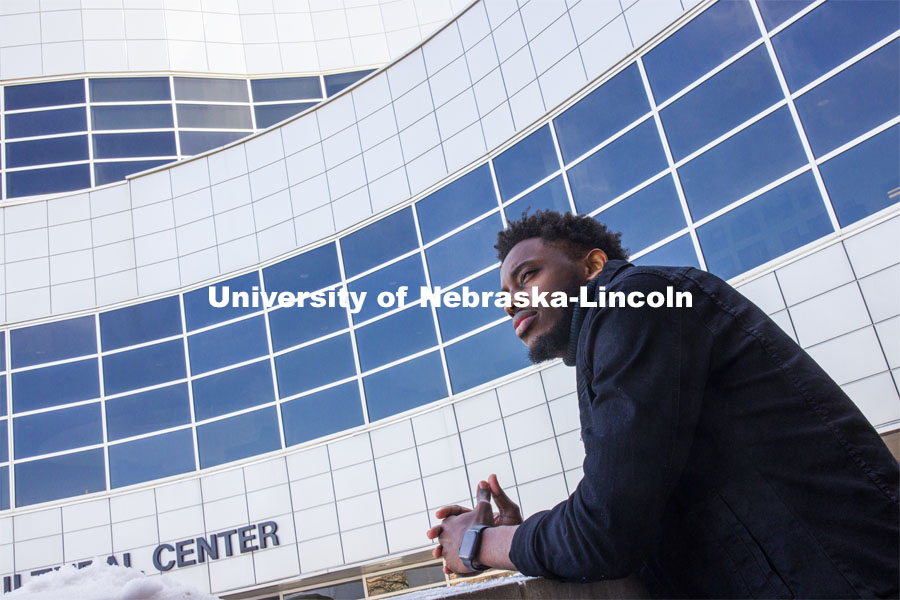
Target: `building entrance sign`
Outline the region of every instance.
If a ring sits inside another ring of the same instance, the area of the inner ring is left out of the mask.
[[[161,572],[168,571],[175,567],[184,567],[219,559],[221,556],[230,557],[237,553],[241,554],[267,548],[270,542],[272,546],[280,545],[277,534],[278,526],[273,520],[228,530],[205,537],[190,538],[171,544],[161,544],[154,549],[152,559],[154,567]]]

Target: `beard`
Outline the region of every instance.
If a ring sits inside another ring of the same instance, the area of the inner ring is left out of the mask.
[[[559,309],[564,312],[550,330],[537,337],[533,346],[529,347],[528,358],[532,363],[536,364],[564,356],[568,348],[571,332],[571,323],[575,308],[575,303],[567,303],[566,307]],[[563,289],[568,297],[578,296],[581,283],[574,276]]]

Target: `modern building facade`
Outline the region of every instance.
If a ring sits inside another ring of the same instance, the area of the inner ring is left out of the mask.
[[[900,427],[900,4],[880,1],[672,0],[478,0],[474,2],[125,2],[106,9],[85,1],[4,3],[0,23],[3,131],[3,335],[0,418],[0,575],[9,589],[43,569],[106,557],[231,598],[291,598],[306,588],[350,598],[445,582],[423,536],[436,508],[449,503],[471,504],[473,484],[495,471],[527,515],[551,506],[576,488],[582,457],[573,371],[558,363],[531,367],[504,314],[496,309],[418,305],[420,286],[491,291],[499,286],[494,234],[525,211],[546,208],[591,215],[620,231],[636,264],[692,264],[730,280],[826,368],[882,434]],[[211,307],[209,286],[219,292],[368,292],[370,298],[358,313],[345,308]],[[403,285],[410,290],[405,307],[381,307],[371,299]]]

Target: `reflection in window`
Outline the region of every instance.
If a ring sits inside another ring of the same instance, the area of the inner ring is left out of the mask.
[[[115,354],[103,356],[103,366],[104,388],[106,394],[114,394],[137,389],[184,378],[186,374],[183,340],[178,339]]]
[[[880,0],[856,0],[852,2],[825,2],[771,39],[790,91],[795,91],[862,51],[869,46],[900,28],[900,3]]]
[[[504,321],[482,332],[446,347],[445,352],[453,393],[459,393],[486,382],[523,368],[529,365],[526,346],[516,337],[511,322]]]
[[[130,437],[189,423],[191,419],[187,384],[183,383],[126,396],[105,400],[107,432],[109,441]]]
[[[381,307],[377,301],[378,294],[382,292],[389,292],[393,294],[402,286],[408,287],[405,303],[409,304],[419,299],[420,295],[420,288],[426,284],[421,255],[417,253],[407,258],[380,269],[349,284],[350,291],[357,293],[366,292],[367,296],[359,313],[353,315],[354,323],[360,323],[392,309]]]
[[[432,286],[446,287],[467,276],[498,262],[496,251],[493,246],[496,242],[496,235],[503,227],[499,214],[493,214],[446,239],[426,250],[426,255]]]
[[[172,128],[174,124],[171,104],[153,105],[95,106],[91,108],[92,127],[94,131],[101,130],[142,129]]]
[[[709,270],[724,279],[731,278],[817,239],[833,231],[822,200],[812,174],[807,172],[744,204],[699,228],[697,232]]]
[[[661,246],[633,261],[636,265],[673,266],[692,266],[699,269],[699,263],[693,243],[689,234],[685,234]]]
[[[94,157],[99,158],[122,158],[148,156],[176,156],[175,132],[145,132],[147,133],[93,134]]]
[[[279,351],[312,340],[348,327],[347,309],[341,306],[329,307],[298,307],[294,306],[274,310],[268,313],[273,346],[274,350]]]
[[[7,416],[7,404],[6,381],[6,375],[0,375],[0,416]]]
[[[16,114],[7,114],[5,118],[6,126],[5,136],[7,139],[74,132],[83,132],[87,130],[86,112],[84,107],[32,112]]]
[[[192,384],[195,416],[198,421],[207,419],[273,401],[275,398],[270,360],[266,359],[261,361],[198,379],[193,380]]]
[[[331,97],[347,87],[355,83],[370,73],[375,69],[357,71],[344,73],[338,73],[324,76],[325,89],[327,97]]]
[[[6,510],[10,508],[9,477],[9,466],[0,467],[0,510]]]
[[[341,238],[341,247],[342,257],[347,277],[351,277],[418,247],[418,243],[411,209],[408,208],[380,219],[358,231]]]
[[[191,429],[181,430],[115,445],[109,447],[110,477],[111,489],[194,471],[195,467],[194,459],[193,436]]]
[[[101,420],[100,402],[71,408],[35,414],[14,419],[14,444],[15,458],[20,459],[102,443],[103,439]]]
[[[20,197],[41,194],[47,194],[82,189],[90,187],[90,168],[88,164],[82,164],[21,171],[7,172],[6,176],[7,186],[7,198]]]
[[[252,80],[251,85],[254,102],[264,102],[305,99],[322,99],[322,91],[319,76],[308,76],[306,77],[298,77]]]
[[[631,251],[638,251],[660,240],[686,226],[684,214],[671,176],[667,175],[659,180],[626,198],[595,216],[596,220],[606,225],[611,231],[622,233],[622,245]]]
[[[177,104],[176,107],[179,127],[221,129],[252,129],[252,120],[249,106]]]
[[[340,280],[340,273],[335,245],[331,243],[285,260],[263,269],[263,276],[267,293],[273,292],[290,291],[294,292],[319,290]]]
[[[650,85],[657,103],[661,103],[761,36],[751,8],[747,0],[717,2],[662,42],[642,58]]]
[[[782,99],[783,95],[765,46],[760,46],[662,110],[660,114],[673,157],[676,162]]]
[[[311,589],[291,594],[285,595],[283,600],[359,600],[365,598],[362,582],[359,580],[349,582],[330,586]]]
[[[233,307],[230,302],[222,308],[212,306],[209,301],[209,287],[205,286],[183,294],[186,329],[190,331],[232,319],[255,312],[261,311],[262,307],[254,308],[250,304],[246,307]],[[220,300],[224,291],[224,287],[228,288],[228,297],[235,292],[245,292],[249,295],[255,285],[259,289],[259,275],[258,270],[215,284],[216,300]]]
[[[632,64],[567,110],[553,121],[564,162],[568,163],[575,159],[650,111],[649,103],[636,63]]]
[[[366,578],[367,593],[369,597],[406,590],[413,590],[420,587],[437,583],[445,583],[445,579],[442,564],[437,564],[372,576]]]
[[[896,125],[819,166],[820,171],[840,225],[844,227],[884,208],[900,201],[900,177],[897,166],[900,162],[900,126]]]
[[[264,316],[261,315],[188,336],[191,372],[195,375],[262,356],[268,353],[268,344]]]
[[[551,210],[562,213],[571,212],[568,197],[561,174],[503,208],[508,221],[521,219],[524,213],[531,215],[541,210]]]
[[[40,460],[16,464],[15,471],[16,506],[23,506],[101,491],[106,489],[103,448],[89,450]]]
[[[443,187],[416,203],[416,211],[421,231],[423,242],[427,243],[480,215],[486,213],[498,205],[489,166],[485,164]]]
[[[89,359],[20,372],[12,374],[13,411],[18,413],[95,398],[100,396],[97,358]]]
[[[821,156],[897,115],[900,111],[900,60],[900,41],[895,41],[848,68],[796,99],[795,103],[813,152],[817,156]]]
[[[200,468],[207,468],[228,462],[276,450],[281,448],[280,436],[275,406],[213,422],[197,427],[197,434],[200,463]]]
[[[355,332],[361,370],[367,371],[382,365],[426,349],[437,344],[433,318],[430,307],[414,306],[362,327]]]
[[[97,353],[95,320],[93,316],[85,316],[72,319],[12,330],[10,334],[11,360],[13,368],[23,367]]]
[[[508,200],[543,178],[560,168],[554,147],[549,124],[536,131],[493,159],[494,167],[500,193],[502,200]]]
[[[256,125],[257,129],[262,129],[267,128],[290,117],[300,113],[316,104],[317,103],[293,103],[255,106]]]
[[[208,131],[204,132],[196,131],[179,131],[180,147],[182,156],[194,155],[202,153],[212,149],[224,146],[232,142],[247,136],[247,132],[230,132]]]
[[[176,295],[99,314],[102,349],[108,351],[175,335],[179,335],[182,331],[179,301]]]
[[[679,168],[680,179],[692,217],[696,221],[804,165],[807,161],[788,108],[784,107],[738,133]]]
[[[168,77],[135,77],[133,78],[91,78],[89,84],[92,102],[107,102],[153,100],[170,100],[170,85]]]
[[[5,463],[9,461],[9,453],[8,442],[9,438],[8,433],[8,420],[6,419],[0,421],[0,462]]]
[[[95,185],[99,186],[118,181],[122,181],[129,175],[137,173],[163,165],[172,162],[172,159],[164,159],[162,160],[147,160],[112,162],[99,162],[94,164],[95,178]]]
[[[295,350],[275,358],[279,396],[283,398],[295,394],[355,375],[356,371],[349,334],[343,334],[306,347]]]
[[[443,341],[448,341],[476,328],[505,316],[503,309],[492,306],[482,306],[480,300],[482,292],[497,292],[500,288],[500,280],[499,269],[494,269],[464,284],[469,290],[478,295],[472,297],[478,305],[474,306],[463,306],[461,302],[457,307],[440,306],[437,311]],[[462,286],[453,289],[462,296]]]
[[[89,159],[87,136],[74,136],[6,143],[6,166],[10,168],[45,164],[80,161]]]
[[[630,189],[667,168],[667,163],[655,123],[652,119],[648,119],[641,124],[570,169],[568,175],[574,201],[579,213],[588,213],[626,192]]]
[[[756,0],[759,9],[767,29],[770,31],[797,13],[812,2],[814,0]]]
[[[234,79],[204,78],[174,77],[175,98],[179,100],[202,101],[240,102],[249,102],[249,98],[246,81]]]
[[[370,421],[375,421],[448,396],[439,352],[435,351],[407,362],[392,367],[368,376],[363,379],[369,417]]]
[[[4,86],[5,98],[5,110],[15,110],[72,104],[85,103],[84,84],[82,79],[75,80],[19,85]]]
[[[281,404],[281,411],[286,445],[291,446],[364,424],[358,384],[355,380],[348,383]]]

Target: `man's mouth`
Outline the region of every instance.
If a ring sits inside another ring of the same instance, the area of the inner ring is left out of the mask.
[[[513,324],[516,334],[520,339],[528,329],[536,317],[537,316],[537,312],[533,310],[529,310],[525,311],[521,311],[514,316]]]

